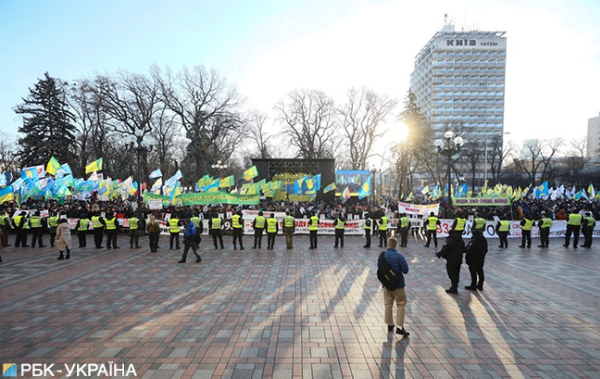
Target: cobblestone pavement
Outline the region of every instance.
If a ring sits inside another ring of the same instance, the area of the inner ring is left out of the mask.
[[[87,249],[75,248],[69,261],[57,261],[53,248],[5,248],[0,266],[0,357],[4,363],[133,363],[139,378],[437,378],[461,377],[470,378],[529,377],[552,378],[600,378],[600,247],[600,241],[591,249],[565,249],[560,239],[551,240],[551,249],[520,249],[514,239],[509,249],[497,249],[497,240],[490,240],[484,292],[470,292],[461,288],[469,283],[467,266],[463,264],[459,294],[455,296],[444,293],[449,284],[443,261],[434,258],[434,249],[424,248],[421,240],[410,239],[408,248],[402,249],[412,269],[407,277],[408,306],[405,326],[412,334],[403,340],[388,332],[383,320],[383,298],[376,276],[376,260],[381,248],[364,249],[361,237],[347,237],[344,249],[334,249],[332,237],[320,237],[318,250],[308,250],[308,236],[295,236],[294,250],[285,250],[283,236],[278,237],[275,250],[250,250],[250,238],[245,236],[246,250],[232,250],[231,237],[226,237],[226,249],[214,250],[206,239],[201,244],[202,263],[177,264],[182,250],[160,249],[158,253],[150,253],[144,237],[142,249],[128,249],[124,236],[119,250],[95,249],[89,236]],[[168,241],[163,237],[160,244],[167,247]]]

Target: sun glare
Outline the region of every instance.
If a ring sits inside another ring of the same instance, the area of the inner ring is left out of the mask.
[[[395,132],[397,141],[400,142],[404,142],[408,139],[409,133],[409,129],[405,124],[401,123],[400,123],[398,124],[397,124]]]

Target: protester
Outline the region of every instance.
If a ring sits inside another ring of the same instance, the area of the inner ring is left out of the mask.
[[[157,223],[154,215],[151,215],[149,221],[146,226],[146,229],[149,234],[149,244],[151,252],[157,252],[160,233],[160,225]]]
[[[56,246],[59,251],[59,255],[57,259],[60,260],[66,259],[70,259],[71,245],[72,245],[71,236],[71,231],[67,219],[59,219],[56,231]],[[62,253],[66,251],[66,256]]]
[[[381,264],[380,259],[385,259],[396,273],[401,273],[401,278],[397,285],[395,290],[391,291],[383,287],[385,310],[385,322],[388,326],[388,332],[394,331],[393,310],[394,303],[397,307],[396,322],[396,334],[406,336],[411,334],[404,328],[405,310],[407,301],[405,289],[405,281],[404,277],[409,271],[409,267],[405,258],[402,254],[397,251],[397,238],[391,237],[387,242],[388,249],[383,254],[378,261],[378,268]]]
[[[196,257],[196,262],[201,262],[201,256],[197,252],[197,245],[196,241],[197,237],[196,232],[196,228],[194,224],[190,219],[185,220],[184,239],[184,251],[181,260],[177,263],[185,263],[187,258],[188,252],[191,247],[193,253]]]

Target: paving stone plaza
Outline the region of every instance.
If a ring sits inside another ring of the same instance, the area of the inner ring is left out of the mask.
[[[4,248],[0,269],[0,356],[4,363],[133,363],[138,377],[149,378],[513,378],[600,378],[600,241],[591,249],[565,249],[559,239],[550,240],[550,249],[518,249],[519,240],[509,240],[509,249],[497,249],[497,240],[489,240],[484,292],[470,292],[462,288],[470,283],[467,265],[462,265],[459,295],[448,295],[444,291],[449,285],[443,261],[435,258],[435,249],[423,248],[423,240],[409,239],[409,248],[402,248],[410,266],[407,282],[408,307],[405,327],[412,333],[403,340],[388,332],[383,319],[383,297],[376,275],[376,260],[381,248],[364,249],[361,237],[347,237],[344,249],[334,249],[333,237],[320,237],[318,250],[308,250],[308,236],[295,236],[294,250],[286,250],[283,236],[279,236],[274,250],[262,249],[253,251],[249,237],[245,237],[246,250],[233,250],[230,236],[226,236],[225,250],[214,250],[205,238],[200,248],[202,263],[177,264],[182,250],[167,250],[168,240],[161,236],[159,253],[150,253],[146,237],[141,240],[143,249],[129,249],[125,236],[119,236],[120,250],[95,249],[89,236],[87,249],[74,249],[70,260],[58,261],[54,248]]]

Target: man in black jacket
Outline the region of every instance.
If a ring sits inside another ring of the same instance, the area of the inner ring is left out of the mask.
[[[447,273],[451,281],[451,287],[445,292],[451,294],[458,294],[457,290],[459,281],[461,265],[463,261],[463,254],[465,247],[464,242],[460,233],[451,233],[447,239],[445,244],[437,255],[438,258],[444,258],[446,262]]]
[[[487,240],[480,231],[473,231],[473,237],[466,248],[466,262],[469,267],[469,271],[471,276],[471,286],[465,286],[465,289],[472,290],[483,290],[484,274],[483,268],[486,255],[488,251]]]

